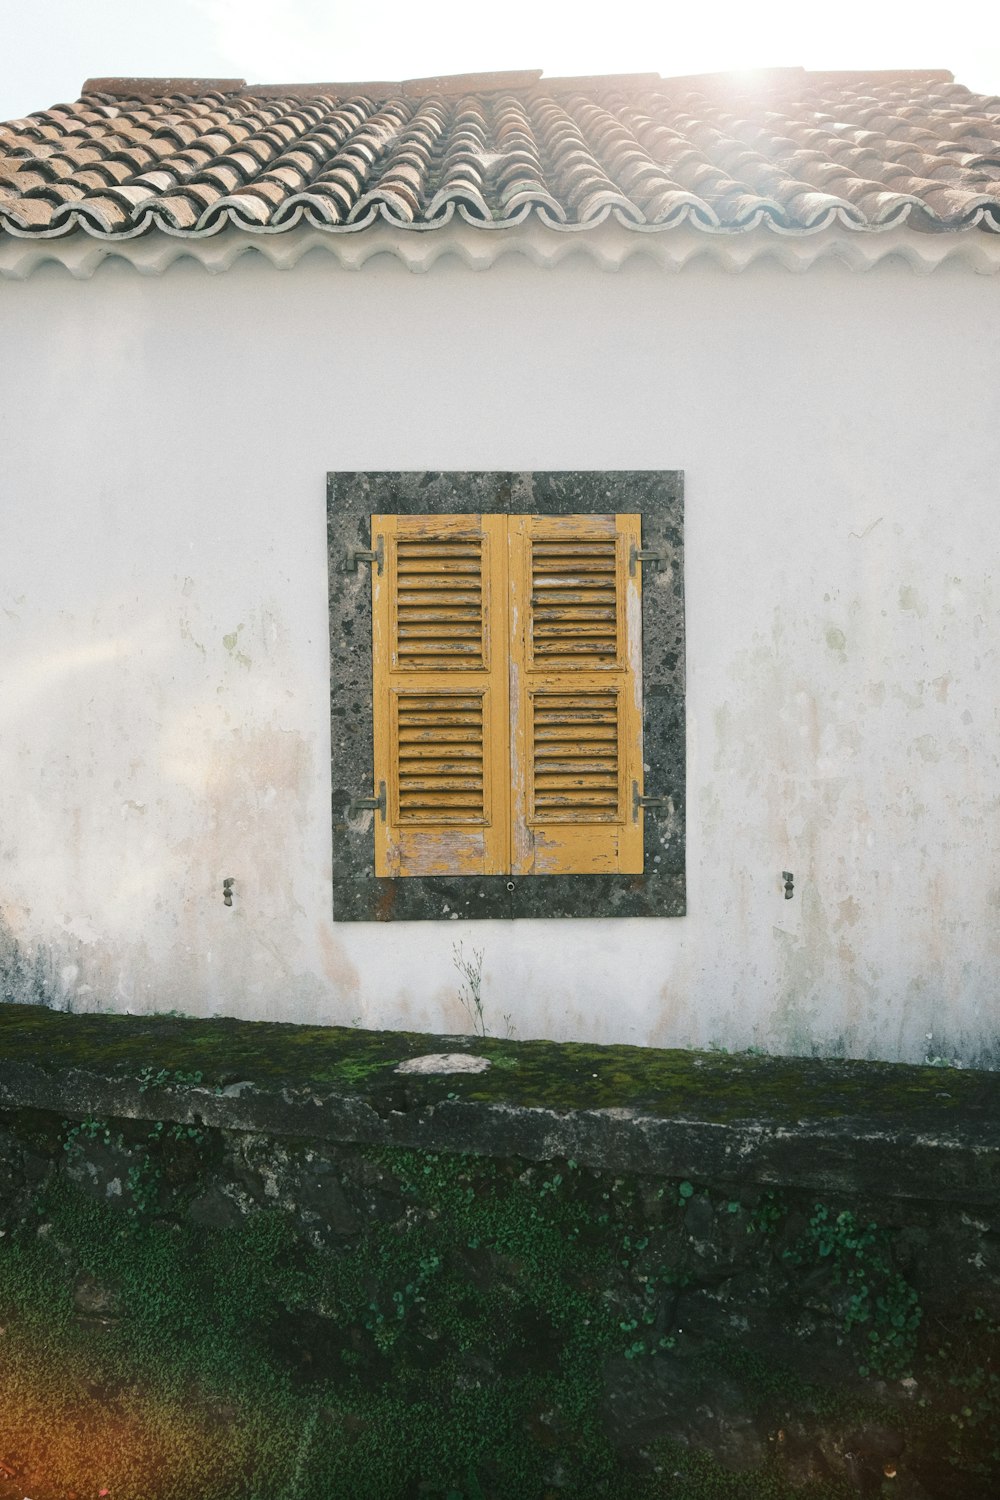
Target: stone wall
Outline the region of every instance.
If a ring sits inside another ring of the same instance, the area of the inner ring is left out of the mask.
[[[118,1497],[442,1496],[458,1500],[535,1500],[544,1496],[747,1497],[890,1495],[927,1500],[992,1496],[1000,1470],[1000,1254],[995,1105],[988,1077],[943,1070],[787,1061],[434,1039],[458,1071],[411,1070],[426,1038],[231,1024],[60,1017],[22,1007],[0,1010],[0,1499],[63,1500],[107,1488]],[[923,1141],[923,1178],[914,1175],[915,1135]],[[748,1080],[762,1098],[753,1116],[746,1106]]]

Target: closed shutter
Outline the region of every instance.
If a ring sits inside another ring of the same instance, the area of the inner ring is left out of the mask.
[[[385,815],[375,819],[375,869],[378,876],[505,874],[509,869],[509,742],[506,516],[377,516],[372,517],[373,548],[381,536],[385,571],[373,570],[373,662],[375,785],[386,789]]]
[[[549,517],[492,515],[448,516],[375,516],[371,517],[373,552],[382,547],[383,573],[373,568],[373,658],[375,787],[386,787],[384,815],[375,819],[375,868],[377,876],[638,873],[643,869],[642,816],[634,797],[642,792],[640,571],[630,569],[630,554],[640,546],[640,517],[632,515]]]
[[[642,792],[641,607],[639,570],[630,571],[630,550],[640,548],[640,517],[634,514],[558,517],[513,516],[509,518],[511,610],[512,809],[512,874],[639,873],[643,868],[642,824],[633,796]]]

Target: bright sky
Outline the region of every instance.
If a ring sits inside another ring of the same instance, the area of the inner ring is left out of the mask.
[[[945,68],[976,91],[1000,95],[1000,8],[986,0],[947,5],[941,0],[819,0],[685,0],[616,0],[588,6],[587,0],[500,0],[485,6],[472,0],[34,0],[15,27],[8,22],[0,67],[0,120],[77,97],[85,77],[117,75],[225,76],[263,82],[399,79],[446,73],[541,68],[547,75],[655,71],[665,76],[752,67],[799,66],[814,69]]]

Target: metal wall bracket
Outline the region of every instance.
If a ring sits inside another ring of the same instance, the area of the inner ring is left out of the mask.
[[[671,801],[670,797],[648,797],[640,794],[637,781],[633,780],[632,785],[633,820],[637,822],[640,809],[651,809],[666,808],[670,806]]]
[[[352,796],[349,803],[348,812],[349,817],[362,810],[374,810],[380,813],[382,821],[385,822],[386,818],[387,800],[386,785],[385,781],[380,781],[378,797],[364,797]]]
[[[380,534],[376,539],[376,545],[374,550],[356,550],[348,552],[346,562],[347,570],[356,572],[362,562],[375,562],[378,575],[383,575],[384,565],[384,539]]]
[[[630,549],[629,558],[629,568],[630,576],[635,576],[637,564],[648,562],[653,564],[658,568],[667,566],[669,559],[666,550],[655,548],[639,548],[633,543]]]

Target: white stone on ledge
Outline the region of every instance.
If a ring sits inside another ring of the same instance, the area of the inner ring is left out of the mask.
[[[463,1053],[449,1053],[445,1054],[429,1054],[407,1060],[399,1064],[394,1071],[399,1074],[435,1075],[464,1073],[469,1074],[483,1073],[489,1069],[491,1064],[487,1058]]]

